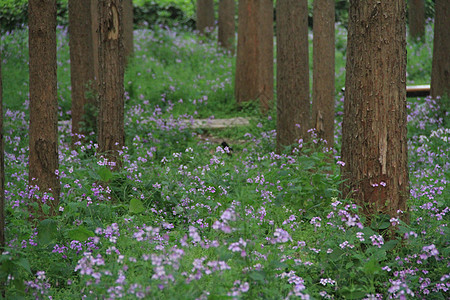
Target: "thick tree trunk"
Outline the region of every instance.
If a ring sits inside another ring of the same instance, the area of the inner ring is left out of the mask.
[[[346,165],[342,168],[342,179],[346,180],[342,187],[342,197],[351,196],[362,208],[367,217],[382,213],[397,217],[397,210],[407,211],[406,203],[409,196],[409,184],[407,160],[406,95],[406,33],[405,0],[382,1],[374,0],[360,1],[354,0],[350,2],[348,36],[347,65],[344,110],[342,152],[342,159]],[[402,215],[406,221],[408,215]]]
[[[98,53],[99,45],[99,27],[98,6],[98,0],[91,0],[91,7],[92,29],[92,37],[93,51],[94,63],[93,61],[94,76],[96,83],[95,89],[99,88],[98,87],[99,71],[99,51]]]
[[[334,24],[335,14],[335,0],[314,0],[313,13],[313,101],[312,107],[313,125],[317,131],[319,137],[325,140],[330,147],[334,147],[334,123],[335,69],[335,28]]]
[[[435,17],[433,51],[431,82],[431,95],[435,98],[439,96],[443,97],[445,94],[450,98],[450,61],[449,57],[450,51],[450,3],[445,0],[436,0],[435,5]]]
[[[409,7],[408,11],[409,17],[409,31],[411,38],[415,40],[424,38],[425,32],[425,0],[409,0]]]
[[[99,2],[98,10],[99,22],[99,96],[98,137],[99,153],[104,154],[119,167],[120,165],[117,150],[121,150],[124,145],[124,88],[123,84],[124,76],[124,58],[123,35],[123,13],[121,0],[108,0]]]
[[[134,40],[133,32],[134,28],[133,27],[133,4],[132,0],[124,0],[123,3],[123,10],[124,20],[123,24],[124,28],[124,45],[125,57],[126,61],[131,55],[132,57],[134,49],[134,45],[133,38]]]
[[[232,53],[234,52],[235,28],[235,0],[219,0],[219,9],[218,32],[218,42],[220,46]]]
[[[272,0],[240,0],[238,7],[238,38],[235,81],[235,95],[238,103],[259,99],[261,110],[264,113],[269,110],[273,96],[273,4]]]
[[[310,127],[311,112],[310,111],[309,84],[309,63],[308,40],[308,13],[307,0],[286,0],[282,1],[277,1],[276,7],[277,15],[276,23],[277,33],[277,148],[279,152],[284,147],[297,142],[299,138],[305,138]]]
[[[74,143],[79,140],[77,136],[80,134],[86,135],[95,128],[95,116],[88,112],[96,107],[94,75],[94,60],[92,28],[92,24],[90,0],[69,0],[68,4],[69,8],[69,39],[71,68],[72,106],[72,132],[73,136],[72,141]],[[92,106],[90,110],[85,110],[86,105]]]
[[[59,201],[60,185],[59,178],[55,173],[58,169],[58,149],[57,112],[58,104],[57,100],[56,53],[56,0],[29,0],[29,70],[30,116],[29,139],[29,184],[31,188],[38,185],[41,196],[43,192],[50,192],[54,196],[45,203],[51,207],[50,214],[55,214]],[[40,206],[44,200],[33,198]],[[44,217],[39,209],[40,217]]]
[[[197,0],[197,14],[196,27],[200,34],[207,34],[213,30],[214,26],[214,4],[213,0]]]

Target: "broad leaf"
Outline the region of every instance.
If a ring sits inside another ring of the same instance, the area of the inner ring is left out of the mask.
[[[78,227],[78,228],[70,230],[68,233],[68,237],[72,240],[76,240],[82,242],[87,241],[89,237],[93,237],[95,236],[94,232],[93,232],[89,230],[84,227]]]
[[[51,243],[56,237],[57,233],[57,223],[55,220],[51,219],[46,219],[42,221],[41,221],[38,227],[38,231],[37,240],[40,244],[46,245]]]
[[[265,276],[266,278],[265,272],[261,271],[253,271],[249,273],[250,278],[261,283],[264,283],[265,281]]]
[[[138,214],[144,212],[145,210],[145,208],[141,200],[134,198],[130,200],[129,211],[130,213],[134,213]]]
[[[113,174],[110,169],[106,167],[103,167],[99,169],[98,172],[97,172],[100,177],[101,180],[105,182],[107,182],[112,179],[113,175]]]

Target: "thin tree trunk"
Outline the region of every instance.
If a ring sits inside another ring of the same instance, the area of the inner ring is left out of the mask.
[[[383,1],[374,0],[360,1],[350,1],[348,36],[348,41],[342,146],[342,159],[346,165],[342,168],[342,178],[345,182],[342,187],[342,197],[351,196],[362,208],[367,217],[379,214],[397,216],[399,210],[406,213],[401,217],[407,221],[407,206],[406,202],[409,197],[409,184],[407,160],[406,95],[406,31],[405,0]]]
[[[324,139],[330,147],[334,147],[334,123],[335,69],[335,28],[334,24],[335,16],[335,0],[314,0],[313,13],[313,99],[312,108],[313,124],[320,138]]]
[[[98,137],[99,153],[105,154],[112,161],[116,163],[117,168],[120,167],[120,163],[117,150],[122,150],[124,143],[124,88],[123,84],[124,76],[124,58],[123,35],[123,13],[121,0],[107,0],[105,1],[99,1],[98,11],[100,28],[99,29],[99,104],[98,127]]]
[[[57,100],[56,53],[56,0],[29,0],[29,65],[30,113],[29,146],[30,151],[29,164],[29,184],[31,188],[38,185],[41,197],[43,192],[50,192],[54,197],[45,203],[51,207],[50,214],[55,214],[59,202],[60,184],[58,176],[54,173],[58,170],[58,149],[57,112],[58,104]],[[40,217],[44,217],[41,205],[44,200],[33,198],[32,201],[38,202]]]
[[[219,45],[234,54],[235,27],[235,0],[219,0],[219,9],[218,32],[218,39]]]
[[[282,1],[277,1],[276,7],[277,17],[276,21],[277,35],[277,148],[280,152],[284,146],[289,146],[296,142],[301,138],[306,138],[308,129],[310,128],[310,117],[311,119],[309,92],[309,63],[308,40],[308,13],[307,0],[286,0]]]
[[[238,38],[235,81],[235,95],[238,103],[259,99],[261,111],[265,113],[269,110],[273,96],[273,4],[272,0],[240,0],[238,8]]]
[[[134,48],[134,44],[133,39],[134,38],[133,33],[134,28],[133,27],[133,4],[132,0],[124,0],[123,3],[123,10],[124,20],[123,24],[124,28],[124,42],[125,56],[125,60],[127,61],[129,57],[133,55]]]
[[[415,40],[424,38],[425,32],[425,0],[409,0],[409,7],[408,11],[409,17],[409,31],[411,38]]]
[[[435,98],[439,96],[442,97],[446,95],[450,98],[450,61],[449,57],[450,53],[450,3],[445,0],[436,0],[435,5],[435,17],[433,51],[431,82],[431,95]]]
[[[213,30],[214,26],[214,4],[213,0],[197,0],[197,14],[196,27],[200,34],[207,34]]]
[[[72,140],[73,144],[79,140],[78,135],[81,134],[86,135],[91,131],[95,130],[95,116],[92,112],[96,106],[94,76],[94,54],[93,49],[92,24],[90,0],[69,0],[68,4],[69,8],[69,39],[71,68],[72,106],[72,132],[73,136]],[[92,108],[85,111],[86,105]]]

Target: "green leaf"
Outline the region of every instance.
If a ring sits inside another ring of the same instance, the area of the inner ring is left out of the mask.
[[[56,237],[57,233],[57,223],[55,220],[51,219],[46,219],[42,221],[41,221],[38,227],[38,231],[37,240],[40,244],[46,245],[51,243]]]
[[[331,254],[329,254],[330,259],[334,261],[336,261],[340,259],[344,252],[339,248],[335,248]]]
[[[270,266],[276,269],[276,268],[280,268],[283,269],[289,266],[285,263],[275,259],[271,261],[270,262]]]
[[[345,292],[342,294],[345,295],[345,299],[361,299],[368,294],[367,293],[367,292],[357,290],[359,291]]]
[[[101,167],[97,172],[97,173],[102,181],[107,182],[112,179],[113,175],[113,174],[110,169],[106,167]]]
[[[389,228],[391,225],[390,220],[390,216],[386,214],[382,214],[375,216],[371,223],[371,225],[370,227],[375,230],[383,230]]]
[[[25,258],[19,258],[21,259],[17,260],[15,264],[21,267],[29,273],[31,274],[32,273],[30,267],[29,261]]]
[[[377,233],[368,227],[364,227],[362,231],[364,233],[365,239],[365,240],[370,242],[370,238],[369,237],[373,235],[377,234]]]
[[[398,240],[391,240],[387,242],[381,247],[386,251],[389,251],[393,249],[399,242]]]
[[[363,269],[366,275],[373,275],[381,271],[381,268],[377,260],[373,258],[372,258],[364,265]]]
[[[261,283],[265,283],[265,278],[266,276],[265,272],[261,271],[253,271],[249,273],[250,278]]]
[[[141,213],[145,211],[145,208],[141,200],[134,198],[130,200],[129,211],[131,213],[137,213],[135,214]]]
[[[84,227],[78,227],[78,228],[68,231],[68,237],[72,240],[76,240],[82,242],[87,241],[89,237],[93,237],[95,236],[94,232],[93,232],[89,230]]]

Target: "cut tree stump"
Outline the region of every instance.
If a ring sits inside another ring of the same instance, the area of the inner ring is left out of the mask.
[[[186,125],[192,128],[196,129],[200,128],[205,129],[220,129],[239,126],[245,126],[250,125],[249,119],[242,117],[235,117],[237,118],[219,119],[195,119],[192,121],[187,120],[185,121]]]
[[[188,127],[195,129],[220,129],[239,126],[247,126],[251,124],[248,118],[240,117],[235,118],[219,119],[202,119],[184,120],[180,122]],[[67,127],[71,127],[71,120],[64,120],[57,122],[59,126]]]
[[[407,86],[406,91],[406,93],[408,98],[415,97],[425,97],[430,95],[430,85],[417,85],[415,86]]]
[[[430,96],[430,85],[417,85],[415,86],[407,86],[406,89],[406,96],[407,98],[418,97],[423,97]],[[342,92],[344,92],[346,88],[342,88]]]

